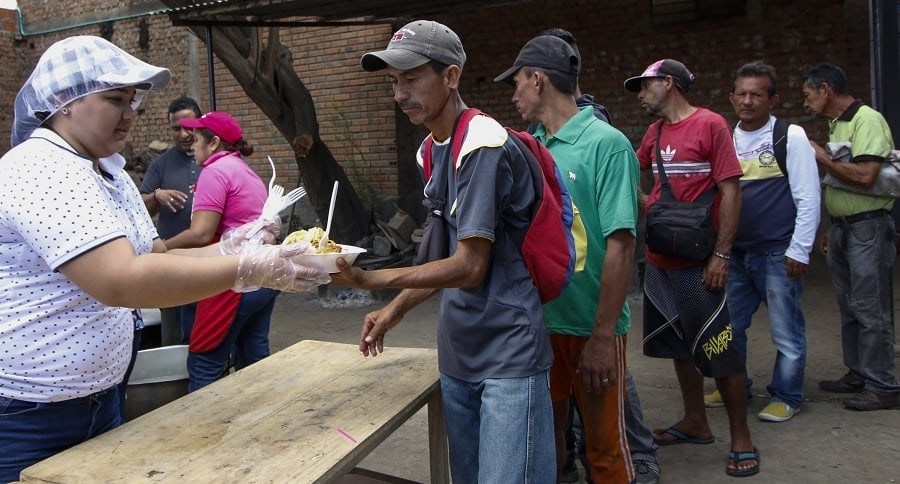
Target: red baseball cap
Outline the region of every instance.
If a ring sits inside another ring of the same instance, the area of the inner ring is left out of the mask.
[[[182,118],[179,122],[183,127],[191,129],[204,128],[208,129],[224,141],[234,146],[242,140],[242,130],[239,124],[232,116],[225,112],[212,111],[197,118]]]

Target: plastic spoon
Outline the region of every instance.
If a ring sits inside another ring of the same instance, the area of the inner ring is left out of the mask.
[[[333,187],[329,210],[326,225],[325,231],[322,237],[319,241],[318,249],[320,250],[324,249],[327,243],[329,237],[335,205],[338,188],[338,181],[335,181]]]

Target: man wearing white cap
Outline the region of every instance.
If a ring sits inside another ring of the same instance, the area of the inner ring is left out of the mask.
[[[503,127],[488,116],[475,115],[461,144],[459,159],[451,160],[455,123],[467,107],[457,91],[466,57],[459,37],[447,27],[434,21],[415,20],[396,32],[385,50],[366,54],[360,59],[363,69],[370,71],[386,70],[392,82],[395,102],[414,124],[424,124],[432,132],[418,150],[418,160],[430,155],[434,168],[424,190],[429,201],[446,200],[438,222],[431,227],[446,227],[447,232],[425,247],[447,251],[419,266],[366,272],[340,263],[341,273],[334,281],[367,289],[391,287],[405,289],[383,309],[365,315],[359,347],[366,356],[381,353],[386,332],[398,324],[405,313],[440,290],[441,295],[437,342],[443,404],[448,437],[451,473],[454,482],[554,482],[556,475],[552,414],[548,373],[553,357],[538,293],[512,234],[530,220],[528,214],[536,199],[528,164]]]
[[[667,181],[675,200],[697,203],[711,197],[713,220],[716,233],[713,249],[705,260],[697,261],[652,250],[648,244],[646,255],[644,318],[644,352],[647,356],[672,359],[681,389],[685,415],[683,419],[667,428],[653,431],[659,446],[688,443],[712,444],[714,440],[707,418],[703,395],[703,377],[714,378],[727,410],[730,426],[731,442],[726,473],[736,477],[753,475],[759,471],[760,459],[758,450],[753,446],[747,421],[746,372],[743,356],[732,342],[732,327],[725,301],[725,287],[731,250],[740,212],[740,177],[744,174],[736,155],[729,125],[722,116],[704,108],[691,105],[685,96],[695,77],[679,60],[664,59],[651,64],[642,74],[625,80],[625,89],[637,93],[641,105],[649,115],[661,117],[649,127],[637,152],[641,168],[648,175],[652,169],[656,175],[650,195],[642,195],[647,211],[662,198],[662,180]]]

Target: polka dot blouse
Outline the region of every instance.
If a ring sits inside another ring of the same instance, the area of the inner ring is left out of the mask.
[[[129,361],[133,334],[133,321],[129,309],[107,307],[91,297],[57,271],[60,266],[97,247],[117,238],[127,237],[138,254],[150,253],[156,232],[135,186],[123,169],[125,160],[118,155],[101,160],[101,167],[111,177],[104,177],[93,170],[91,161],[80,156],[52,131],[38,128],[31,138],[12,149],[0,161],[0,397],[37,402],[53,402],[85,396],[109,388],[121,381]]]

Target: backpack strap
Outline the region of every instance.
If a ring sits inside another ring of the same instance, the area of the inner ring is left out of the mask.
[[[476,108],[467,108],[460,113],[455,121],[451,136],[451,161],[454,165],[454,173],[456,170],[455,164],[458,163],[459,156],[468,126],[469,122],[477,115],[483,112]],[[433,162],[432,164],[431,152],[434,142],[433,135],[429,135],[426,139],[424,144],[423,163],[423,170],[426,183],[431,178]]]
[[[787,135],[790,124],[776,117],[772,132],[772,144],[775,158],[781,172],[787,177],[788,173],[786,161],[787,153]],[[739,123],[734,125],[733,130],[737,130]]]
[[[661,190],[660,200],[667,201],[674,201],[675,199],[674,194],[668,183],[668,179],[663,165],[660,144],[661,136],[663,128],[664,120],[660,120],[655,143],[655,154]]]
[[[786,161],[787,153],[787,135],[789,127],[789,123],[780,119],[776,118],[773,130],[773,148],[776,161],[782,173],[787,177],[788,173]]]
[[[452,143],[451,148],[451,156],[445,170],[439,171],[433,182],[441,189],[437,192],[441,194],[438,198],[431,200],[426,198],[423,202],[428,210],[442,216],[447,201],[445,197],[448,190],[447,178],[450,172],[456,174],[456,166],[468,126],[470,120],[482,111],[471,108],[463,111],[456,119],[451,136]],[[431,181],[433,173],[432,149],[434,144],[433,136],[429,134],[424,143],[422,158],[422,167],[426,185]]]

